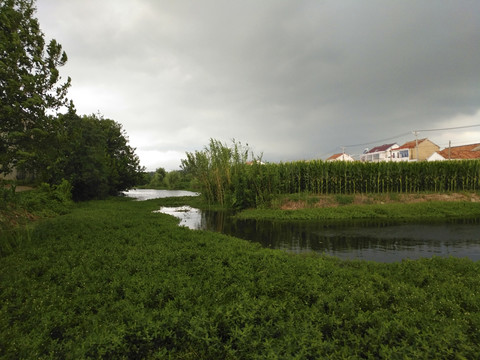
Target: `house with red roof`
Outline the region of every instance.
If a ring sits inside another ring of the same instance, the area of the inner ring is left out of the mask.
[[[369,150],[365,150],[360,159],[364,162],[374,162],[391,161],[391,154],[394,149],[398,148],[398,143],[393,143],[391,144],[384,144],[380,146],[377,146]]]
[[[326,161],[330,162],[333,161],[354,161],[354,160],[350,155],[343,153],[337,153],[339,154],[335,154],[326,159]]]
[[[480,159],[480,142],[475,144],[463,145],[459,146],[449,147],[442,150],[436,152],[429,157],[428,161],[458,160],[473,160]]]
[[[424,161],[428,159],[434,153],[439,151],[439,146],[429,140],[430,139],[425,138],[423,139],[413,140],[406,143],[398,147],[391,152],[391,160],[396,162],[401,161]]]

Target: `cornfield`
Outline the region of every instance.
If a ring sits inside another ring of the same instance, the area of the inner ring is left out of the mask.
[[[311,161],[261,165],[254,164],[254,166],[260,168],[250,173],[256,173],[254,179],[261,182],[258,186],[259,189],[265,189],[274,194],[283,194],[305,192],[317,194],[394,193],[432,192],[475,191],[480,189],[480,161],[413,162],[415,163],[397,162],[365,163],[357,162],[335,162]]]
[[[262,164],[259,159],[248,164],[245,160],[249,150],[239,150],[238,144],[231,148],[212,140],[210,149],[188,155],[188,161],[184,161],[184,169],[189,169],[197,179],[204,193],[209,201],[240,207],[255,206],[270,200],[274,195],[306,192],[313,194],[399,193],[433,192],[480,191],[480,160],[431,162],[387,162],[373,163],[351,162],[325,162],[320,160],[305,162],[274,163]]]

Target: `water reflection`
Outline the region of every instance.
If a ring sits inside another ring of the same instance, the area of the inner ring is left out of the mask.
[[[473,260],[480,260],[480,219],[472,219],[452,220],[445,222],[434,222],[422,224],[362,221],[355,221],[339,223],[323,223],[308,221],[285,222],[275,221],[235,220],[226,212],[200,211],[196,209],[189,210],[184,208],[177,212],[164,208],[160,211],[179,217],[182,221],[181,225],[196,229],[209,230],[223,233],[259,243],[266,247],[281,249],[298,253],[309,251],[324,253],[346,259],[359,259],[383,262],[393,262],[408,258],[415,259],[423,257],[442,256],[469,257]]]
[[[184,226],[195,230],[202,229],[202,211],[198,209],[187,206],[183,206],[179,207],[163,207],[158,210],[153,212],[165,213],[176,217],[180,219],[179,226]]]
[[[141,201],[159,198],[175,197],[192,196],[197,196],[200,194],[195,192],[180,190],[166,190],[144,189],[131,189],[122,193],[128,197],[134,198],[139,201]]]

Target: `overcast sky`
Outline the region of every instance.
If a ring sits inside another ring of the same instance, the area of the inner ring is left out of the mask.
[[[403,143],[416,138],[411,131],[480,125],[480,1],[446,0],[385,1],[331,0],[231,0],[37,0],[37,16],[47,41],[53,38],[61,43],[69,58],[67,65],[60,70],[63,77],[72,76],[72,85],[69,94],[80,114],[99,113],[122,124],[143,165],[150,171],[162,166],[168,170],[178,169],[186,151],[200,150],[213,138],[230,144],[232,139],[249,144],[256,154],[263,153],[263,159],[270,162],[325,158],[347,146],[346,153],[359,154],[365,148],[392,142]],[[419,138],[428,137],[442,148],[451,140],[453,145],[480,142],[480,126],[461,129],[419,132]]]

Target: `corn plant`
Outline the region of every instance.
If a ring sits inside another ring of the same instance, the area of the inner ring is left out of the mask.
[[[326,162],[319,160],[264,164],[259,160],[247,165],[248,149],[234,142],[232,148],[212,139],[209,146],[202,151],[193,153],[187,153],[187,159],[183,161],[184,168],[192,172],[202,186],[202,191],[208,201],[237,207],[256,206],[267,201],[276,195],[297,193],[326,194],[387,193],[444,192],[463,191],[477,191],[480,183],[480,160],[468,161],[420,162],[389,162],[373,163],[351,162]]]

